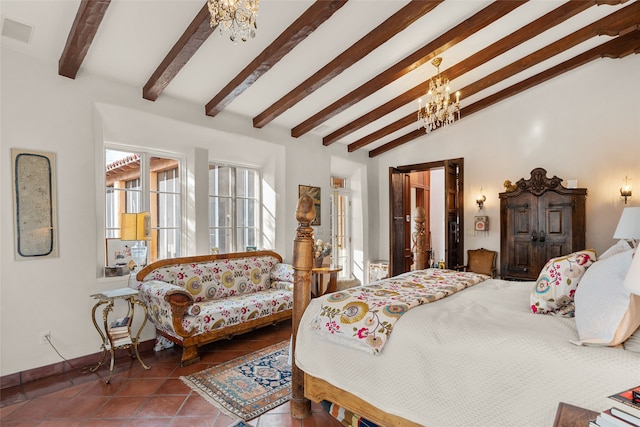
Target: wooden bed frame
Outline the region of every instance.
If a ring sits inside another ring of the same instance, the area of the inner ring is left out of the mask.
[[[362,399],[323,380],[305,373],[295,365],[295,357],[293,357],[292,376],[292,396],[290,404],[292,416],[299,419],[308,417],[311,413],[311,404],[310,399],[316,402],[327,400],[336,404],[358,415],[382,426],[418,426],[420,425],[401,417],[389,414]],[[311,275],[314,262],[313,258],[314,236],[310,223],[315,217],[315,209],[313,199],[307,196],[302,196],[298,201],[296,212],[296,219],[298,223],[297,233],[294,242],[293,264],[294,268],[294,301],[292,321],[292,350],[295,355],[297,333],[301,318],[311,299]]]

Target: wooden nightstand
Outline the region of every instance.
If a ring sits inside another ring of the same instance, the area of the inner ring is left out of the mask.
[[[553,427],[588,427],[589,421],[595,419],[598,414],[599,413],[562,402],[559,403]]]

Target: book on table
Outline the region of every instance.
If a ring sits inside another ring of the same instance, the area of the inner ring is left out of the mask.
[[[609,401],[613,404],[613,407],[637,418],[640,418],[640,385],[632,388],[615,394],[608,397]]]
[[[615,415],[613,409],[607,409],[609,410],[602,411],[597,417],[595,421],[596,425],[600,427],[640,427],[640,424],[633,422],[629,421],[631,416],[626,418],[621,418]]]

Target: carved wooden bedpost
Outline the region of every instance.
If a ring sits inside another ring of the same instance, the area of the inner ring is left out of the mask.
[[[426,248],[426,235],[425,230],[426,212],[423,207],[417,207],[414,215],[415,227],[415,231],[412,236],[413,244],[414,270],[421,270],[427,268],[428,259]]]
[[[292,397],[290,402],[291,414],[294,418],[300,419],[308,417],[311,413],[311,402],[304,395],[304,372],[295,365],[295,358],[296,338],[299,324],[303,314],[311,299],[311,273],[313,266],[313,258],[314,246],[313,229],[309,226],[315,217],[314,200],[308,196],[302,196],[298,201],[296,212],[296,219],[299,223],[296,237],[294,241],[293,261],[294,273],[294,301],[292,319]]]

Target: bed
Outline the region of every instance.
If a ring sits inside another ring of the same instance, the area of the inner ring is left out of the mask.
[[[319,334],[311,328],[324,300],[307,298],[312,259],[307,259],[309,233],[307,203],[300,200],[297,215],[300,225],[294,246],[294,267],[296,274],[294,313],[294,351],[295,357],[292,414],[304,416],[304,401],[300,395],[315,401],[327,400],[378,424],[389,426],[415,425],[438,426],[552,426],[559,401],[598,411],[608,408],[607,396],[640,384],[640,353],[617,347],[575,345],[578,335],[575,318],[532,313],[530,298],[535,282],[512,282],[490,278],[439,300],[408,310],[396,323],[382,351],[372,354]]]

